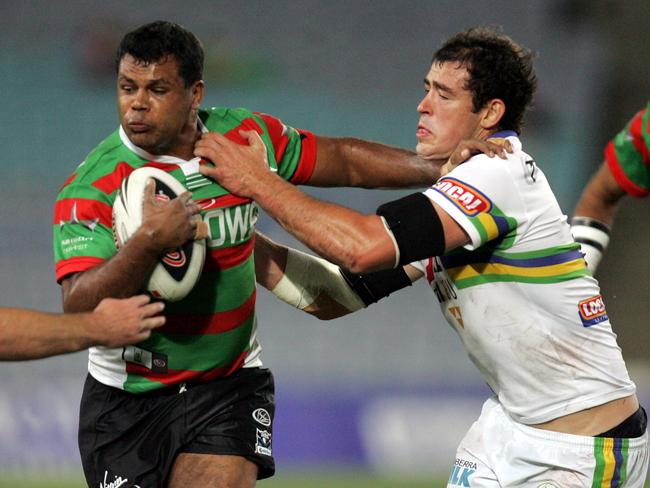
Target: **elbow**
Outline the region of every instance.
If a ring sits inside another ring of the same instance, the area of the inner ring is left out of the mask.
[[[350,253],[345,263],[342,264],[342,267],[355,274],[362,274],[394,268],[395,258],[393,249],[381,249],[374,247],[370,248],[364,248]]]
[[[377,267],[370,263],[366,261],[362,256],[357,259],[350,260],[348,264],[343,266],[347,270],[354,274],[363,274],[378,270]]]

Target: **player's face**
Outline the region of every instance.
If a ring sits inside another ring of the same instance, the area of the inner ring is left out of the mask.
[[[181,156],[176,152],[188,144],[187,139],[195,134],[197,126],[196,114],[203,94],[203,82],[199,81],[187,89],[179,73],[176,59],[172,55],[159,63],[144,64],[127,54],[120,60],[117,82],[117,96],[120,122],[129,139],[136,145],[153,154],[163,154]],[[188,143],[193,146],[193,140]]]
[[[422,157],[434,159],[447,158],[461,140],[471,138],[482,138],[483,134],[480,124],[482,112],[473,113],[472,94],[465,87],[469,75],[467,69],[456,62],[434,62],[425,79],[425,95],[417,107],[420,116],[416,135],[417,139],[416,152]]]

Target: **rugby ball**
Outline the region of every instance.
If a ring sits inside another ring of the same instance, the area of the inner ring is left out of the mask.
[[[144,191],[147,182],[150,178],[154,180],[156,198],[162,200],[171,200],[186,190],[181,183],[165,171],[149,167],[143,167],[135,170],[123,180],[112,208],[113,224],[113,236],[118,249],[123,246],[142,224],[143,214]],[[206,246],[205,239],[187,241],[183,246],[163,254],[145,284],[145,289],[155,297],[170,301],[178,301],[185,297],[192,289],[200,277],[205,259]]]

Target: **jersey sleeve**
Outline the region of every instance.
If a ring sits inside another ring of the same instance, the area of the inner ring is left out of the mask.
[[[647,107],[636,114],[621,132],[616,135],[608,144],[605,149],[605,159],[611,172],[618,183],[628,194],[637,197],[646,197],[650,192],[650,115],[650,102]]]
[[[470,243],[464,247],[469,250],[474,250],[490,242],[494,242],[501,248],[511,247],[514,241],[519,223],[524,220],[521,200],[513,180],[503,164],[485,156],[479,155],[455,169],[423,193],[427,196],[447,213],[464,229],[470,238]]]
[[[116,252],[112,231],[112,206],[107,194],[91,185],[75,184],[74,181],[62,189],[57,198],[54,209],[53,238],[56,278],[58,284],[66,277],[72,274],[85,271],[99,264],[113,256]]]
[[[262,113],[256,113],[263,121],[266,126],[273,146],[278,167],[278,174],[284,179],[294,184],[302,184],[309,180],[313,172],[316,161],[316,140],[313,133],[288,126],[278,119],[270,115]]]

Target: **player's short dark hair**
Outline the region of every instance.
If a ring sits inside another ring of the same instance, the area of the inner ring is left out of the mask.
[[[179,67],[179,74],[183,80],[186,88],[203,78],[204,52],[201,43],[194,34],[178,24],[165,21],[156,21],[141,26],[125,35],[122,39],[118,48],[116,58],[116,66],[119,70],[119,64],[123,57],[128,54],[140,63],[147,64],[160,62],[171,56],[175,58]]]
[[[478,112],[489,100],[499,98],[505,103],[506,111],[499,123],[499,129],[520,131],[524,114],[531,104],[537,82],[532,63],[533,54],[500,31],[483,27],[476,27],[455,35],[446,41],[433,55],[433,63],[458,62],[468,70],[469,78],[466,87],[472,94],[474,111]]]

